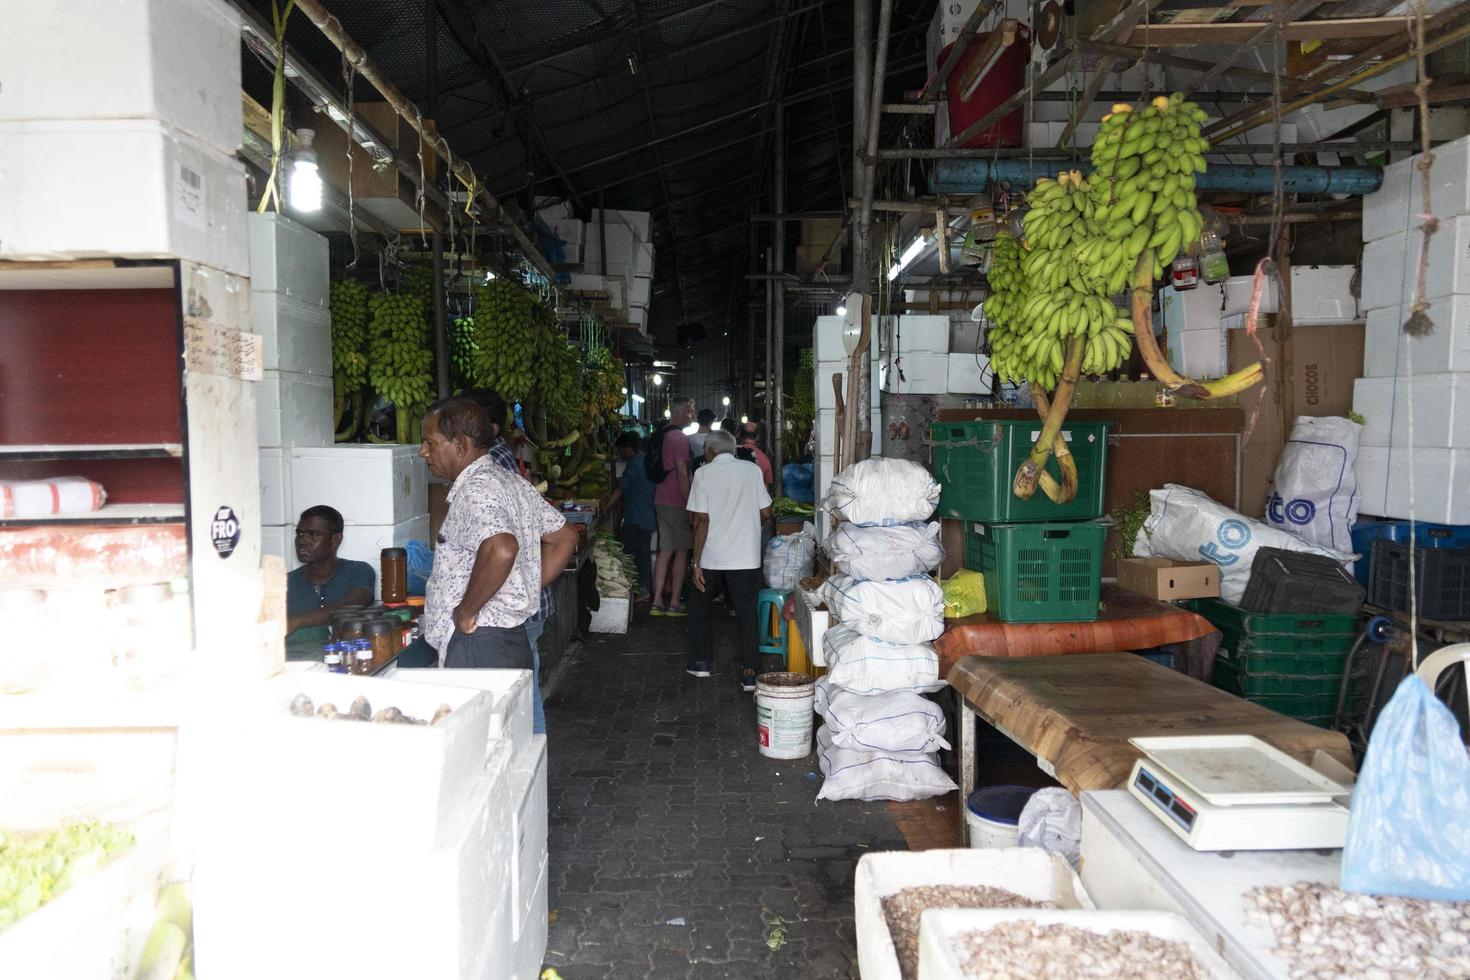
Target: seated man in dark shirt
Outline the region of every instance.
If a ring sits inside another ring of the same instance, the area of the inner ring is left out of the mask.
[[[337,553],[342,541],[344,523],[341,514],[332,507],[321,505],[303,510],[295,530],[296,555],[302,565],[287,574],[287,597],[288,631],[327,625],[330,613],[343,605],[369,605],[374,599],[376,577],[372,566],[363,562],[338,559]]]

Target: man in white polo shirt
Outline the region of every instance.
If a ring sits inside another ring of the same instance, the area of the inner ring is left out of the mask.
[[[693,589],[689,599],[690,660],[686,672],[695,677],[710,677],[713,652],[708,612],[711,599],[727,584],[736,611],[742,688],[753,692],[759,659],[756,602],[762,584],[761,553],[761,527],[770,515],[771,500],[757,465],[734,457],[735,439],[729,432],[712,431],[704,442],[706,463],[694,473],[687,507],[693,522]]]

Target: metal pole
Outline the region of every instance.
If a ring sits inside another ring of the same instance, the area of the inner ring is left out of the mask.
[[[854,0],[853,109],[853,195],[860,199],[867,196],[864,185],[866,168],[863,158],[863,151],[867,144],[868,102],[871,86],[872,0]],[[854,289],[858,291],[865,291],[867,287],[866,265],[867,255],[866,224],[859,228],[859,221],[854,220],[852,251]]]
[[[598,216],[597,225],[599,245],[599,276],[607,277],[607,249],[605,229],[606,216],[605,199],[605,194],[604,190],[599,190],[598,199]]]
[[[436,227],[432,234],[432,269],[433,341],[435,364],[435,377],[437,396],[442,399],[450,394],[450,370],[445,303],[444,243],[442,233]],[[425,0],[425,46],[426,108],[431,127],[438,106],[437,0]]]
[[[765,353],[765,367],[763,391],[763,401],[761,419],[769,427],[772,416],[772,400],[774,313],[775,305],[774,301],[775,283],[774,277],[766,282]],[[768,248],[766,255],[766,262],[768,273],[774,269],[774,248]]]
[[[752,286],[748,291],[746,363],[744,400],[743,405],[745,414],[754,415],[755,343],[757,325],[755,295],[755,291]],[[759,268],[757,225],[752,222],[749,227],[749,263],[752,276],[756,274]]]
[[[859,211],[855,236],[861,243],[863,266],[854,265],[853,278],[859,292],[870,294],[870,280],[868,272],[873,199],[876,187],[876,157],[881,126],[881,107],[893,2],[889,0],[880,0],[877,50],[871,68],[871,89],[867,102],[868,118],[863,128],[865,148],[862,158],[864,173],[862,184],[862,205]],[[871,414],[871,360],[865,353],[858,368],[858,388],[855,406],[848,406],[858,414],[854,432],[859,434],[855,444],[860,447],[866,443],[861,434],[868,432]]]
[[[774,387],[773,416],[770,438],[773,485],[775,495],[781,493],[782,443],[784,433],[785,281],[778,278],[773,284],[775,293],[774,328]],[[786,204],[786,153],[784,108],[779,101],[774,108],[774,210],[778,217],[774,225],[774,271],[779,274],[785,271],[786,226],[784,217]]]

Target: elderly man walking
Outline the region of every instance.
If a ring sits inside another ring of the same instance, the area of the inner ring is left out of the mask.
[[[753,691],[759,661],[756,604],[762,581],[760,554],[761,525],[769,518],[771,501],[758,466],[734,457],[735,438],[725,431],[711,432],[705,441],[706,464],[695,471],[687,506],[693,521],[693,589],[689,602],[689,663],[685,671],[694,677],[709,677],[714,654],[708,612],[711,599],[727,584],[737,617],[741,685],[745,691]]]
[[[541,589],[561,572],[575,547],[575,533],[562,516],[543,499],[526,480],[498,465],[488,454],[494,435],[486,410],[470,398],[449,398],[430,407],[424,419],[421,453],[432,473],[453,482],[448,494],[448,511],[438,536],[433,569],[426,591],[424,638],[437,651],[440,667],[532,669],[534,663],[525,624],[538,610]]]

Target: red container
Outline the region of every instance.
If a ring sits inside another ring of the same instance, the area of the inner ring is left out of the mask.
[[[1029,31],[1021,27],[1015,41],[1003,50],[975,88],[969,100],[965,100],[958,84],[983,51],[988,33],[978,33],[948,80],[947,106],[950,138],[962,132],[1024,88],[1026,67],[1030,57]],[[958,146],[967,148],[1021,147],[1023,140],[1024,107],[1019,107],[994,124]],[[939,52],[937,63],[943,65],[951,45]]]

